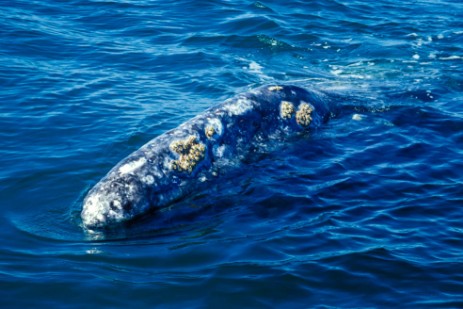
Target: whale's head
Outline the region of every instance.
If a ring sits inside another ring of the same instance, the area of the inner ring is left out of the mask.
[[[148,191],[144,182],[138,177],[132,173],[124,173],[124,166],[113,170],[89,191],[83,202],[83,208],[81,214],[82,222],[85,228],[92,229],[99,229],[120,223],[128,221],[141,214],[145,213],[149,207]]]

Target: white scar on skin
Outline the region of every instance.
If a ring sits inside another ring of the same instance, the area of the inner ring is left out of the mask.
[[[130,162],[120,167],[119,171],[121,175],[124,175],[132,173],[137,169],[141,167],[146,163],[146,159],[143,157],[135,161],[131,162]]]

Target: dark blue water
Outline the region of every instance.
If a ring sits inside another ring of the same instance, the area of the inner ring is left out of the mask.
[[[151,1],[101,0],[48,1],[2,0],[0,14],[0,307],[105,307],[226,308],[259,307],[268,308],[391,307],[463,308],[463,5],[460,0],[296,1]],[[143,144],[227,98],[257,86],[284,83],[323,90],[338,97],[333,116],[324,127],[243,164],[237,172],[172,205],[172,216],[162,221],[150,217],[108,234],[87,235],[80,226],[81,199],[115,164]],[[199,211],[175,217],[175,209],[196,207]]]

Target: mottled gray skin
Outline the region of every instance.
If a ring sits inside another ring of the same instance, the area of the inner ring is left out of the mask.
[[[198,184],[220,177],[220,173],[240,163],[251,150],[272,142],[272,138],[293,135],[319,126],[328,118],[328,109],[325,95],[293,86],[266,86],[237,96],[211,108],[176,128],[153,139],[119,163],[98,183],[88,193],[84,200],[81,216],[84,227],[91,229],[96,229],[127,221],[146,213],[166,206],[194,190]],[[192,171],[175,167],[175,163],[181,160],[179,152],[173,151],[173,143],[187,140],[193,136],[196,144],[201,144],[204,151],[199,160],[188,163]],[[300,115],[295,116],[298,110],[310,110],[310,123],[302,122]]]

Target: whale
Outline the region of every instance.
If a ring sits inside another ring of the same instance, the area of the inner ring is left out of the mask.
[[[217,182],[224,175],[246,163],[246,158],[255,151],[281,140],[288,140],[292,137],[306,133],[319,127],[328,120],[330,114],[327,94],[313,89],[307,89],[291,85],[265,85],[240,94],[215,105],[177,127],[154,138],[114,166],[84,197],[81,214],[82,224],[85,229],[97,230],[133,221],[137,218],[162,209],[192,193],[203,185]]]

